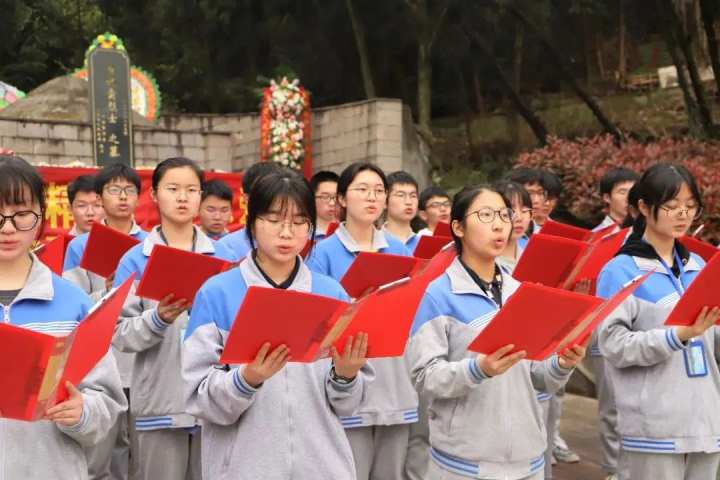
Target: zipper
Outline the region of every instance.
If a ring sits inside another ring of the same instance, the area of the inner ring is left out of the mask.
[[[10,308],[12,305],[12,303],[6,306],[0,303],[0,307],[2,307],[3,311],[3,322],[7,324],[11,323],[10,322]]]

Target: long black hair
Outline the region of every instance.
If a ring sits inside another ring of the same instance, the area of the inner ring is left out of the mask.
[[[167,171],[171,169],[178,168],[187,167],[191,168],[196,175],[200,183],[201,189],[204,187],[204,172],[195,161],[185,157],[174,157],[161,161],[155,168],[152,175],[152,189],[156,191],[161,180]]]

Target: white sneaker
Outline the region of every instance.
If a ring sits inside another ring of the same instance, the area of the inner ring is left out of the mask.
[[[569,449],[561,448],[563,447],[556,446],[553,451],[553,456],[556,458],[558,462],[567,463],[576,463],[580,462],[580,457],[576,453]]]
[[[604,479],[607,480],[618,480],[618,476],[615,474],[610,474]]]

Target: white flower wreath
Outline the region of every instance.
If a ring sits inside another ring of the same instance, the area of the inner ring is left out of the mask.
[[[304,154],[304,138],[303,123],[301,117],[306,107],[305,98],[301,90],[297,79],[290,82],[285,77],[278,83],[271,79],[270,90],[270,101],[268,107],[270,115],[270,160],[294,169],[301,169],[301,161]]]

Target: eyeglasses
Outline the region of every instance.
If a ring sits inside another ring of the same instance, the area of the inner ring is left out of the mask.
[[[503,222],[508,223],[512,222],[513,217],[514,213],[512,209],[506,208],[495,210],[489,207],[484,207],[468,214],[464,217],[466,218],[473,215],[476,215],[480,222],[488,224],[493,222],[497,216]]]
[[[6,221],[9,220],[17,231],[30,231],[36,226],[40,218],[40,215],[32,211],[20,211],[8,216],[0,214],[0,231],[4,226]]]
[[[687,206],[683,207],[674,207],[660,206],[659,208],[664,211],[668,217],[680,219],[683,215],[683,213],[688,217],[697,220],[701,216],[703,211],[702,207],[697,205],[691,206]]]
[[[418,198],[418,194],[414,192],[411,193],[407,192],[399,191],[391,194],[391,196],[399,199],[403,201],[405,201],[408,199],[413,200],[417,200]]]
[[[134,186],[129,186],[121,187],[116,185],[113,185],[105,187],[104,191],[112,196],[119,196],[122,194],[129,197],[138,195],[138,189]]]
[[[547,198],[547,191],[543,189],[526,189],[527,192],[530,197],[533,198],[543,199]]]
[[[321,194],[321,195],[315,196],[315,199],[327,204],[333,203],[337,201],[337,195]]]
[[[307,236],[310,230],[311,223],[307,218],[299,219],[295,219],[289,222],[278,220],[280,219],[258,216],[257,218],[263,221],[271,234],[279,235],[282,231],[284,226],[287,225],[290,232],[296,236]]]
[[[383,188],[376,188],[372,189],[366,186],[361,186],[353,188],[347,190],[357,192],[361,196],[367,199],[371,198],[371,193],[375,193],[375,198],[383,198],[387,195],[387,191]]]
[[[434,202],[427,204],[427,209],[440,209],[442,208],[447,209],[451,208],[451,202],[449,201],[446,201],[442,202]]]
[[[203,192],[199,186],[190,186],[185,188],[175,185],[168,185],[163,187],[163,190],[178,198],[182,192],[188,197],[194,197],[198,196]]]

